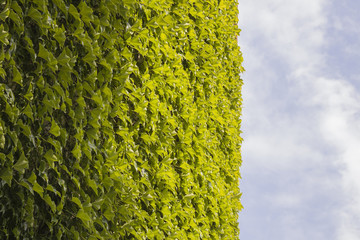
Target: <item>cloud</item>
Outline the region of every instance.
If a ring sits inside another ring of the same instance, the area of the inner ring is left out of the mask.
[[[359,104],[360,100],[360,94],[350,83],[344,80],[334,79],[319,79],[314,83],[315,91],[321,92],[315,96],[314,103],[321,104],[322,108],[320,119],[322,123],[321,128],[323,137],[327,142],[331,143],[337,151],[338,163],[341,167],[342,171],[342,186],[345,192],[343,196],[343,205],[339,212],[339,222],[338,239],[347,240],[359,239],[360,235],[360,221],[359,217],[360,213],[360,163],[359,159],[360,153],[360,108]]]
[[[330,65],[328,60],[332,53],[329,50],[336,38],[329,35],[344,30],[349,22],[354,23],[352,19],[329,17],[335,11],[327,0],[294,0],[250,1],[240,0],[239,4],[241,36],[239,40],[244,55],[246,72],[243,76],[245,84],[243,90],[244,99],[243,122],[244,141],[243,146],[242,189],[245,208],[240,220],[241,236],[254,240],[267,238],[276,239],[331,239],[352,240],[360,238],[360,221],[358,217],[360,213],[360,162],[357,158],[360,154],[360,97],[359,90],[349,79],[358,79],[359,74],[346,75],[346,68],[336,68]],[[261,227],[266,228],[261,232],[254,232]],[[360,47],[354,46],[353,51],[360,51]],[[251,229],[250,224],[260,224]],[[352,35],[356,28],[351,28]]]
[[[302,65],[303,67],[309,64],[313,66],[315,62],[320,62],[321,53],[311,54],[324,44],[324,26],[326,22],[326,17],[324,13],[323,14],[325,1],[321,0],[307,0],[303,1],[299,0],[288,1],[284,0],[273,0],[271,1],[240,1],[239,7],[241,22],[241,27],[244,26],[243,31],[243,35],[248,33],[251,38],[250,46],[258,48],[260,45],[264,51],[271,52],[287,61],[284,64],[290,64],[292,68]],[[250,28],[245,27],[250,26]]]

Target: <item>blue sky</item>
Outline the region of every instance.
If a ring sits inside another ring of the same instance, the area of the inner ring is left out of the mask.
[[[242,75],[244,81],[243,92],[243,107],[242,128],[244,141],[242,147],[243,164],[241,169],[242,177],[240,188],[243,193],[242,200],[244,207],[239,218],[241,240],[302,240],[306,239],[323,240],[360,240],[360,32],[359,21],[360,1],[352,0],[335,1],[331,0],[239,0],[239,26],[242,30],[239,39],[239,44],[243,53],[246,72]]]

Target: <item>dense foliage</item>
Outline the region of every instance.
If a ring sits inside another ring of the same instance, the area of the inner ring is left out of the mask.
[[[233,0],[48,0],[2,0],[0,6],[0,239],[232,239],[239,239],[237,216],[241,208],[239,187],[240,147],[241,81],[240,77],[242,57],[237,42],[239,31],[237,24],[237,2]]]

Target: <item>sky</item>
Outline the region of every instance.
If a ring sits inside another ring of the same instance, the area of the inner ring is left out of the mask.
[[[244,59],[243,65],[246,70],[241,76],[244,83],[242,91],[243,104],[242,121],[242,160],[240,188],[243,194],[241,199],[244,209],[239,213],[240,240],[360,240],[360,24],[360,1],[356,0],[239,0],[239,26],[242,30],[238,39]]]

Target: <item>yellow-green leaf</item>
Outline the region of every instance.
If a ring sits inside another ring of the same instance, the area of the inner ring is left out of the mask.
[[[52,120],[51,125],[50,133],[54,135],[56,137],[58,137],[60,134],[60,128],[54,120]]]
[[[36,181],[33,185],[32,189],[36,192],[43,198],[43,194],[44,190]]]

